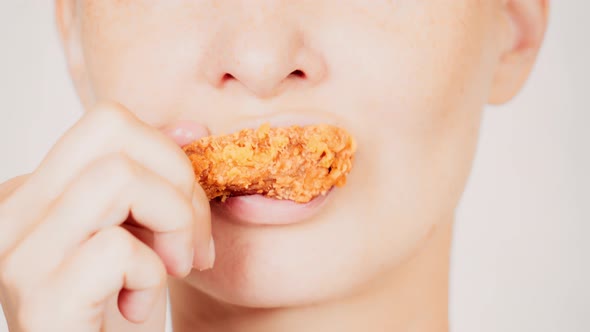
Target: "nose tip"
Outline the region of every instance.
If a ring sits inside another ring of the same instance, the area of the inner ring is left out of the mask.
[[[246,31],[235,31],[227,32],[232,38],[220,38],[226,42],[217,46],[217,52],[212,53],[217,57],[215,65],[209,67],[207,77],[211,84],[218,88],[241,88],[260,98],[269,98],[275,96],[290,86],[317,83],[326,75],[326,67],[323,57],[304,43],[303,33],[293,27],[279,26],[272,27],[262,25],[257,28]]]

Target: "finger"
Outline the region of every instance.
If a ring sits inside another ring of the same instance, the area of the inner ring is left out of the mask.
[[[193,254],[193,267],[202,270],[209,269],[213,267],[216,256],[215,250],[215,246],[212,235],[211,224],[211,217],[209,203],[206,195],[203,189],[199,186],[195,186],[193,197],[193,207],[195,215],[195,226],[194,237],[195,251]],[[148,230],[138,225],[126,223],[122,226],[142,242],[153,248],[155,235]]]
[[[65,256],[94,233],[105,227],[120,225],[131,215],[137,224],[153,233],[153,247],[165,264],[169,273],[176,276],[184,276],[189,272],[192,265],[194,214],[191,202],[176,188],[163,178],[144,168],[134,161],[122,155],[118,154],[103,159],[84,171],[76,181],[66,189],[63,195],[57,200],[47,216],[22,242],[12,255],[11,259],[25,261],[33,259],[40,261],[35,267],[37,272],[24,278],[36,278],[45,275],[54,269],[64,260]]]
[[[106,307],[103,313],[104,320],[102,323],[102,331],[118,331],[133,332],[156,331],[164,331],[166,324],[167,294],[165,289],[160,296],[156,304],[151,310],[150,318],[140,323],[132,323],[123,316],[119,307],[119,294],[110,297],[106,303]]]
[[[0,185],[0,229],[3,229],[0,233],[0,258],[14,246],[14,237],[13,235],[17,229],[22,228],[17,223],[15,219],[8,211],[4,202],[8,196],[21,187],[24,182],[28,179],[29,175],[23,175],[12,179]]]
[[[67,184],[71,182],[85,167],[98,158],[115,153],[124,153],[155,173],[167,179],[189,197],[195,184],[195,176],[189,160],[181,149],[165,135],[137,119],[134,115],[119,105],[102,105],[87,114],[71,129],[63,136],[45,158],[39,167],[21,187],[18,191],[6,199],[2,205],[15,222],[0,219],[0,229],[6,230],[4,235],[10,239],[20,239],[32,225],[49,207],[53,200],[59,196]],[[22,209],[28,205],[29,209]]]
[[[191,193],[194,174],[190,162],[184,153],[171,139],[167,138],[164,134],[141,121],[130,112],[120,105],[114,104],[104,104],[89,112],[60,140],[43,161],[31,180],[32,184],[43,184],[49,195],[55,197],[70,180],[73,174],[77,174],[89,163],[98,157],[115,153],[123,152],[152,171],[167,179],[187,195]]]
[[[119,294],[117,303],[120,313],[128,320],[134,323],[143,323],[149,318],[153,310],[155,303],[161,296],[164,291],[165,287],[163,286],[153,289],[149,289],[137,291],[133,291],[124,289]]]
[[[62,269],[58,271],[51,280],[50,285],[55,298],[59,300],[61,305],[71,317],[85,316],[86,313],[96,310],[96,306],[103,306],[110,297],[124,290],[120,295],[118,303],[122,315],[128,320],[138,323],[147,319],[165,287],[166,278],[165,269],[161,261],[155,253],[125,230],[120,227],[112,227],[101,230],[85,242],[72,258],[65,263]]]
[[[195,209],[195,232],[193,232],[195,239],[193,243],[195,244],[195,251],[193,254],[193,267],[202,271],[213,267],[216,258],[215,245],[212,236],[210,218],[210,210],[208,206],[204,209],[198,208],[204,204],[192,202]],[[121,226],[141,241],[150,247],[154,249],[154,239],[156,236],[149,230],[137,225],[127,223]]]
[[[193,267],[202,270],[209,269],[213,267],[216,258],[214,241],[212,236],[211,221],[211,212],[208,198],[202,187],[197,185],[193,190],[192,203],[195,219],[194,225],[195,229],[193,233],[194,237],[195,251],[193,255],[194,259],[193,263]]]

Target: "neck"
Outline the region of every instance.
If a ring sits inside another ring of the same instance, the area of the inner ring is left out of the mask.
[[[377,331],[410,332],[426,331],[433,332],[448,332],[448,280],[449,258],[452,227],[450,222],[437,228],[421,248],[408,260],[394,269],[376,279],[355,295],[330,302],[295,308],[255,309],[237,307],[216,301],[181,281],[175,280],[170,282],[170,292],[173,324],[175,332],[204,331],[232,332],[303,331]]]

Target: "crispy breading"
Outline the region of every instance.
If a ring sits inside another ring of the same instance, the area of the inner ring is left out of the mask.
[[[229,197],[242,195],[259,194],[278,199],[285,199],[301,203],[305,203],[320,195],[324,195],[334,186],[344,186],[347,175],[351,171],[356,144],[352,136],[343,129],[328,125],[294,126],[283,128],[272,128],[267,124],[257,129],[246,129],[230,135],[205,137],[184,147],[185,151],[192,163],[197,180],[204,189],[209,199],[219,198],[223,201]]]

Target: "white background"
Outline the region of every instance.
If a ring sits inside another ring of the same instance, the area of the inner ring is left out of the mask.
[[[590,75],[590,2],[582,0],[554,0],[550,28],[547,41],[531,80],[521,95],[508,106],[487,109],[485,117],[479,152],[474,171],[458,215],[452,270],[451,315],[453,332],[562,332],[590,332],[590,120],[590,88],[586,81]],[[54,29],[52,0],[1,0],[0,8],[0,181],[31,170],[57,138],[79,116],[79,106],[67,77]],[[0,315],[0,332],[6,332],[5,324]]]

